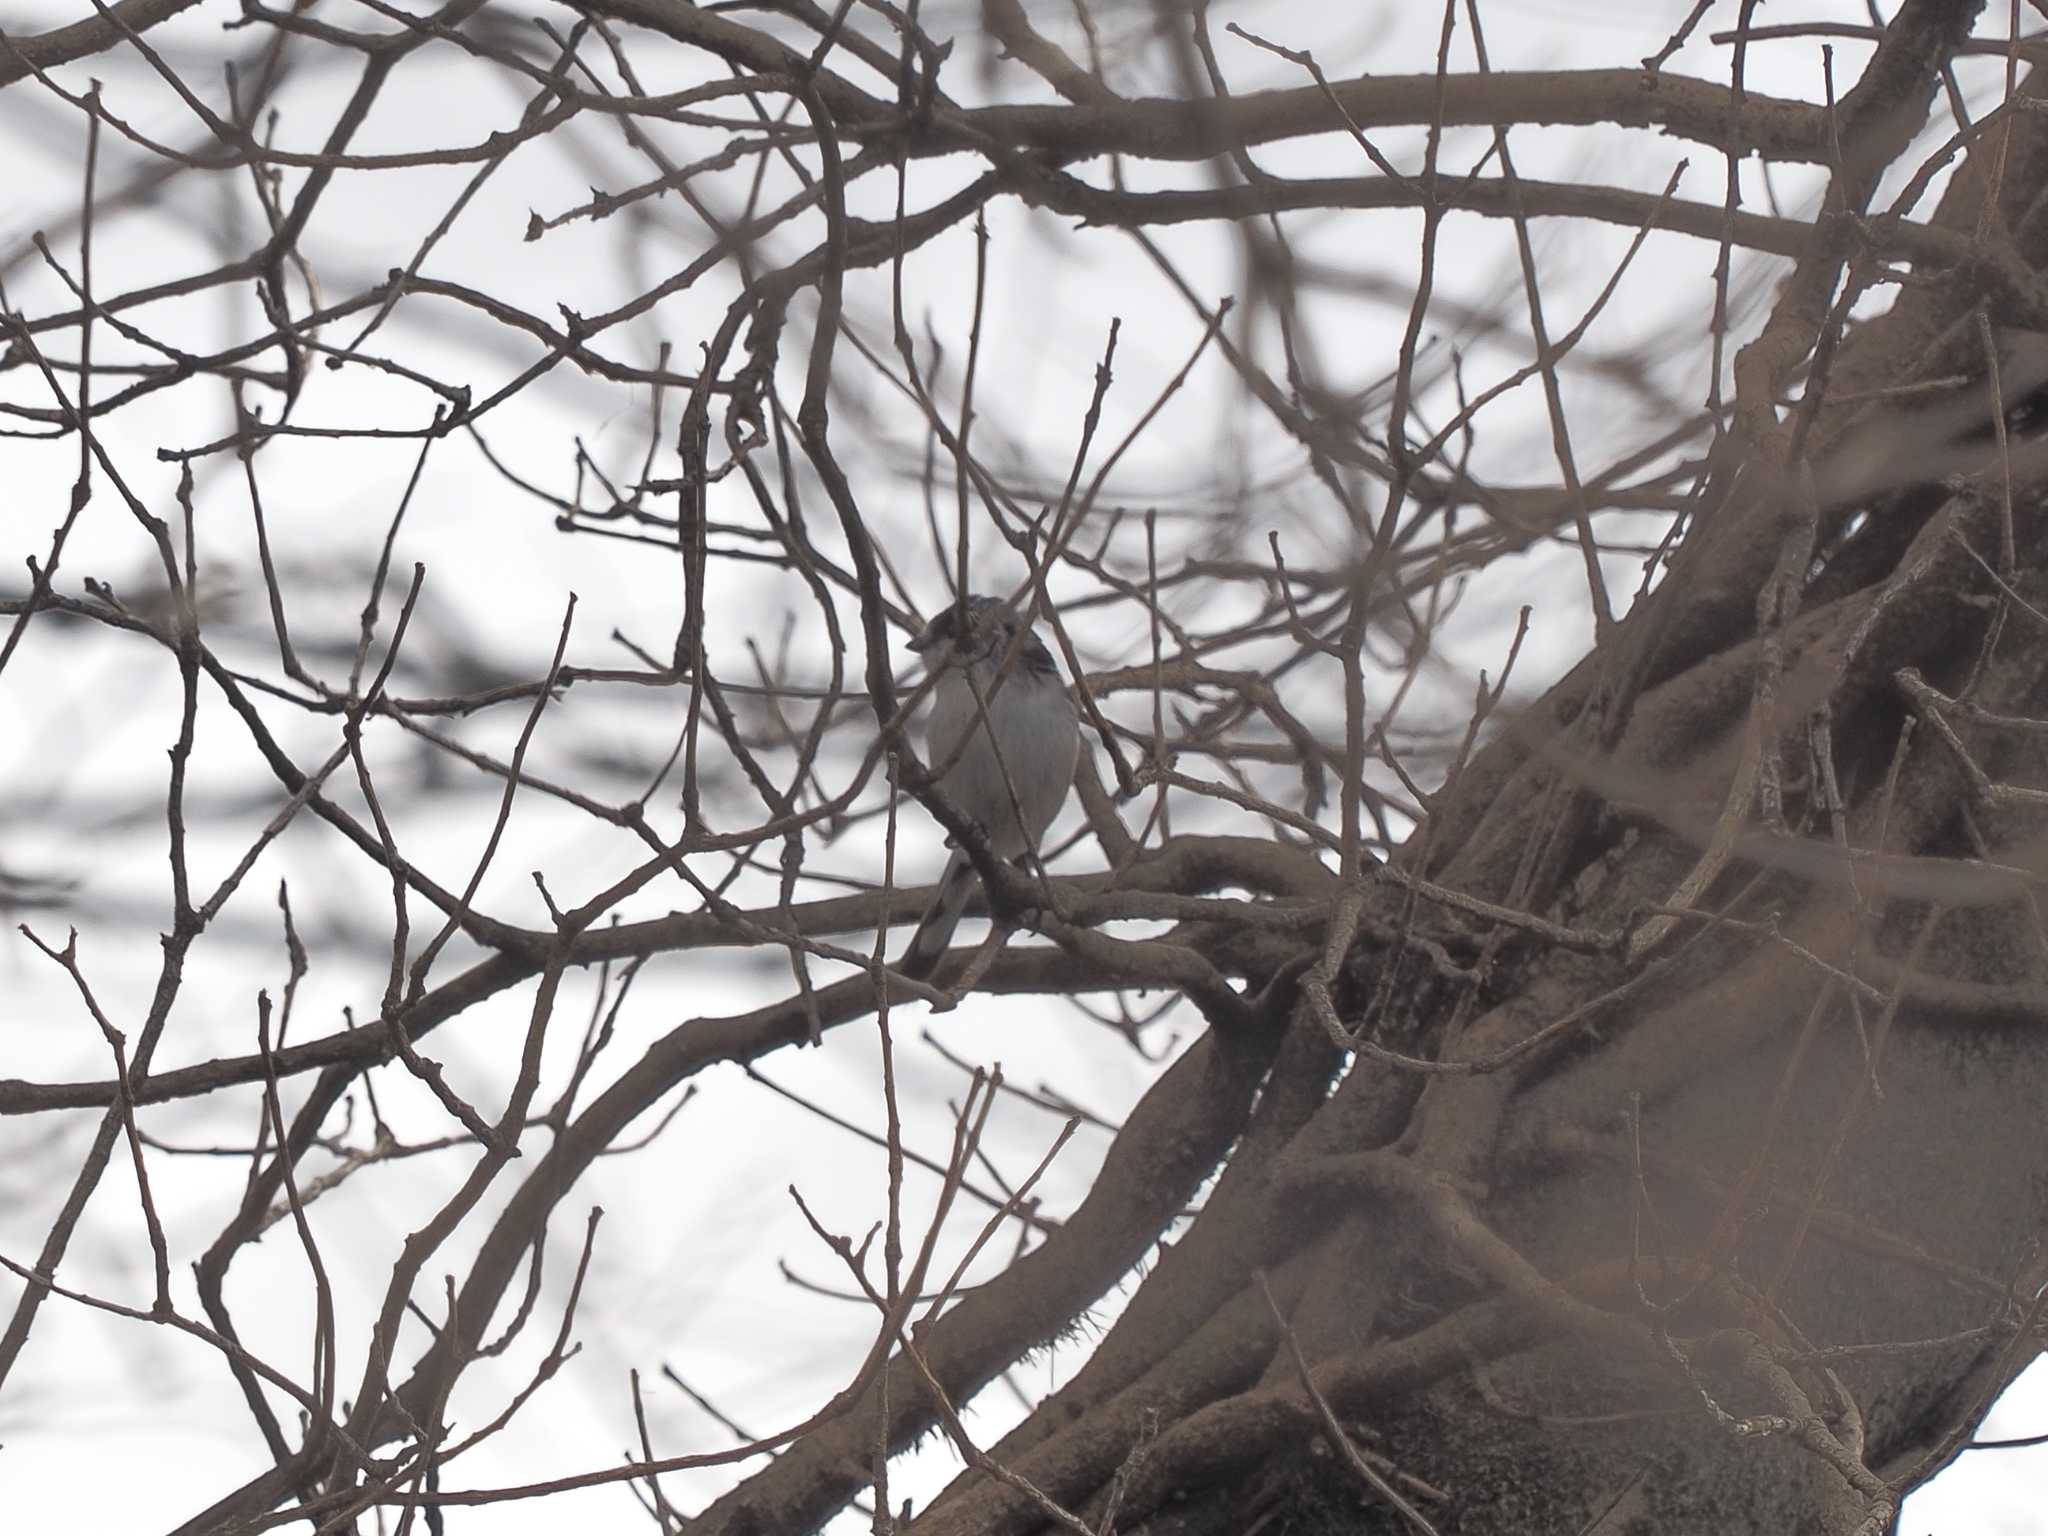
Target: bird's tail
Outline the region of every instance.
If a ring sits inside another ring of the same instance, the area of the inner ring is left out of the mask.
[[[977,882],[972,865],[961,851],[954,849],[933,897],[896,968],[905,975],[920,979],[931,974],[946,951],[965,905]]]

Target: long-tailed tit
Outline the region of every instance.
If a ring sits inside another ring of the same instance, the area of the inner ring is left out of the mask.
[[[938,784],[960,810],[977,821],[996,857],[1014,859],[1032,850],[1063,805],[1073,778],[1079,745],[1078,715],[1047,646],[996,598],[970,594],[961,610],[951,605],[941,611],[909,645],[937,675],[925,735],[927,763],[944,770]],[[932,899],[897,968],[910,976],[928,976],[944,953],[977,878],[970,859],[955,846]]]

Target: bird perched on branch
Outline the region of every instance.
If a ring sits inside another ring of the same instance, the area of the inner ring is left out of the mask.
[[[955,805],[978,824],[997,858],[1015,859],[1033,850],[1063,804],[1074,776],[1080,732],[1074,705],[1045,643],[998,599],[970,594],[961,605],[945,607],[909,644],[936,676],[925,734],[926,762],[941,773],[938,783]],[[933,897],[897,968],[914,978],[930,974],[945,951],[977,877],[965,852],[955,845]]]

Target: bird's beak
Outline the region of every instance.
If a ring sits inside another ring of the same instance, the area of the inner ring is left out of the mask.
[[[930,629],[928,627],[916,636],[907,642],[907,649],[915,653],[922,653],[929,649],[935,642]]]

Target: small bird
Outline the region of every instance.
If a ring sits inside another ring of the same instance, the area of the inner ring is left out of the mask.
[[[978,823],[996,857],[1014,859],[1033,849],[1064,803],[1073,778],[1079,747],[1077,710],[1043,641],[998,599],[970,594],[961,606],[946,606],[909,644],[936,674],[931,712],[925,730],[926,762],[944,771],[938,783],[956,806]],[[930,974],[944,953],[977,878],[971,860],[955,846],[932,899],[896,969],[915,978]],[[1022,638],[1011,657],[1012,641],[1022,629]]]

